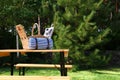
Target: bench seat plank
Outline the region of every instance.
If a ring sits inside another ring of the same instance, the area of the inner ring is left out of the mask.
[[[60,68],[60,65],[58,64],[30,64],[22,63],[18,63],[20,64],[16,64],[15,66],[17,69],[21,67],[37,67],[40,68],[38,67],[49,68]],[[65,68],[70,68],[68,69],[72,68],[72,65],[65,65]]]
[[[70,77],[66,76],[0,76],[0,80],[70,80]]]

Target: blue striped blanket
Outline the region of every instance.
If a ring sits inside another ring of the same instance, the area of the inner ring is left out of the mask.
[[[29,44],[29,49],[52,49],[53,45],[53,40],[50,38],[38,38],[30,37],[29,39],[28,46]]]

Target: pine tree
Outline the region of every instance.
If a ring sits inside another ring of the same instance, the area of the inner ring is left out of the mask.
[[[108,60],[102,57],[98,54],[99,50],[100,49],[95,48],[95,46],[100,44],[103,42],[104,42],[105,37],[106,37],[110,30],[108,28],[101,30],[98,27],[94,19],[94,16],[98,14],[95,13],[100,9],[101,3],[102,5],[103,0],[57,0],[57,4],[53,6],[57,7],[54,9],[55,13],[54,20],[56,35],[54,38],[55,42],[55,47],[58,48],[69,48],[70,52],[70,56],[75,64],[76,64],[79,69],[81,66],[88,67],[93,67],[97,66],[95,65],[98,60],[98,63],[101,59],[101,61],[99,65],[101,65],[101,62],[107,62]],[[91,49],[92,53],[87,53],[87,57],[86,55],[86,51],[90,51]]]

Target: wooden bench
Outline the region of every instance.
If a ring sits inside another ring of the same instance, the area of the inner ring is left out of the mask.
[[[19,69],[19,75],[25,75],[25,68],[27,67],[32,68],[30,67],[41,68],[60,68],[62,67],[58,64],[33,64],[23,63],[19,63],[15,65],[13,65],[17,68],[15,69]],[[67,75],[67,69],[71,69],[72,67],[72,65],[65,65],[65,70],[64,68],[65,72],[66,77]],[[22,70],[21,71],[21,69],[22,69]]]
[[[60,68],[61,76],[67,76],[67,71],[66,73],[67,69],[66,71],[67,66],[65,69],[65,57],[69,57],[68,56],[69,49],[59,49],[45,50],[35,50],[21,49],[16,50],[18,49],[2,49],[4,50],[0,50],[0,52],[10,52],[11,54],[10,53],[11,59],[11,75],[13,75],[14,71],[14,59],[15,55],[13,55],[17,53],[15,52],[25,52],[23,53],[32,52],[36,52],[37,55],[39,52],[42,52],[46,54],[47,52],[49,55],[49,52],[55,53],[59,53],[60,55]],[[50,64],[49,67],[52,66],[54,66]],[[46,66],[45,64],[44,66]]]
[[[58,64],[31,64],[23,63],[19,63],[13,66],[17,67],[15,68],[18,69],[22,67],[35,67],[38,68],[36,67],[40,68],[38,67],[49,68],[60,68],[60,65]],[[72,68],[72,65],[65,65],[65,68],[70,69]]]
[[[0,76],[0,80],[70,80],[70,77],[66,76]]]

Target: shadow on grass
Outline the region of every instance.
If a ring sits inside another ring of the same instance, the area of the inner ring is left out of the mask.
[[[24,75],[35,75],[48,76],[59,76],[60,75],[60,71],[58,69],[44,68],[26,68],[25,72],[26,74]],[[10,75],[10,70],[11,70],[10,66],[0,66],[0,75]],[[14,75],[19,75],[19,70],[14,68]]]
[[[10,66],[0,66],[0,74],[3,74],[7,72],[10,72]]]
[[[120,67],[116,67],[112,68],[102,69],[94,69],[90,70],[90,72],[98,74],[105,74],[116,75],[120,75]]]

